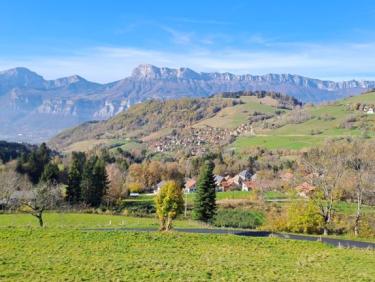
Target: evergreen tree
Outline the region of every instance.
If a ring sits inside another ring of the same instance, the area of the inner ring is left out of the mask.
[[[202,165],[201,169],[197,184],[197,188],[194,202],[193,215],[193,219],[200,220],[206,222],[211,222],[216,214],[216,185],[213,173],[214,166],[211,161],[207,161]]]
[[[87,204],[94,207],[98,207],[101,203],[103,196],[104,196],[109,185],[109,182],[105,167],[105,162],[96,156],[92,156],[86,163],[83,170],[81,183],[82,195],[83,201]]]
[[[33,184],[37,184],[39,182],[45,167],[49,163],[50,159],[50,151],[44,142],[37,148],[32,150],[29,154],[25,154],[20,157],[17,162],[17,166],[16,169],[18,173],[27,174],[30,180]]]
[[[56,164],[52,163],[48,163],[44,168],[44,170],[41,176],[41,179],[39,179],[43,182],[48,182],[57,183],[59,180],[59,176],[60,172],[58,167]]]
[[[85,164],[86,157],[84,153],[78,152],[80,153],[74,152],[72,154],[72,160],[68,173],[68,183],[66,193],[66,200],[71,204],[75,204],[81,201],[81,184],[82,178],[83,168]]]

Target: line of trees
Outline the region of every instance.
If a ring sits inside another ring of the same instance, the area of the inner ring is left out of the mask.
[[[375,153],[373,149],[375,144],[372,142],[362,142],[356,139],[355,141],[329,142],[319,148],[315,148],[304,154],[302,161],[302,168],[309,176],[311,183],[316,189],[312,195],[311,199],[319,209],[319,213],[323,221],[323,234],[327,235],[332,224],[337,201],[345,197],[350,199],[356,203],[356,210],[354,222],[354,233],[357,237],[359,233],[361,219],[363,214],[362,209],[364,202],[365,194],[375,194],[375,177],[374,173],[375,169]]]
[[[98,207],[102,202],[104,196],[110,184],[108,178],[104,160],[95,155],[88,158],[82,153],[73,152],[71,164],[68,171],[68,178],[66,192],[66,198],[69,203],[73,205],[76,204],[83,203],[93,207]]]
[[[107,174],[105,161],[96,155],[92,155],[88,158],[85,153],[72,153],[71,159],[70,163],[65,167],[61,160],[44,143],[39,146],[34,148],[28,152],[23,153],[18,159],[13,169],[11,165],[6,166],[0,172],[0,203],[3,208],[17,209],[28,212],[37,218],[40,226],[43,226],[43,214],[45,210],[57,208],[67,203],[72,205],[81,204],[91,207],[99,207],[102,203],[110,183]]]

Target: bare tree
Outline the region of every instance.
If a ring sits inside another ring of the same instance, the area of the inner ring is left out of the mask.
[[[28,190],[19,191],[18,195],[16,197],[18,206],[22,208],[22,207],[26,207],[25,211],[36,217],[38,220],[40,227],[44,227],[43,214],[46,210],[54,208],[61,202],[62,198],[60,186],[56,184],[52,183],[41,183],[36,186]]]
[[[346,153],[345,146],[341,144],[329,142],[320,148],[314,148],[304,155],[302,163],[307,174],[308,173],[310,182],[316,189],[313,194],[312,199],[319,208],[321,217],[323,217],[324,225],[323,229],[324,235],[328,235],[328,229],[333,217],[335,201],[339,198],[339,186],[343,176],[345,169],[344,167],[346,158]]]
[[[360,223],[362,214],[362,207],[364,199],[366,192],[374,188],[374,182],[375,160],[375,155],[373,151],[375,143],[365,143],[356,141],[350,144],[349,149],[347,153],[348,158],[347,163],[349,177],[353,178],[352,184],[357,205],[354,223],[354,230],[355,236],[358,236],[359,234]]]
[[[111,203],[126,196],[127,192],[125,188],[126,188],[124,184],[125,182],[125,173],[119,168],[117,164],[109,164],[105,167],[107,172],[109,183],[110,181],[109,187],[105,196],[106,200]]]
[[[11,205],[10,203],[15,192],[22,190],[30,186],[30,182],[27,180],[26,176],[24,176],[16,172],[12,169],[5,169],[0,171],[0,202],[1,200],[3,206],[6,207],[10,207]]]

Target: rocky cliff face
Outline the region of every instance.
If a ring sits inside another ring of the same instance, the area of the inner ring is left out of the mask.
[[[261,90],[281,92],[295,97],[304,102],[317,102],[333,100],[362,92],[375,87],[375,82],[369,81],[352,81],[338,82],[317,80],[295,75],[286,74],[248,75],[236,75],[229,73],[199,73],[187,68],[172,69],[164,67],[160,68],[150,65],[139,65],[133,72],[131,76],[119,81],[106,84],[100,84],[88,81],[78,75],[52,80],[46,80],[41,76],[25,68],[17,68],[0,72],[0,139],[35,142],[44,141],[63,129],[74,126],[84,121],[107,119],[128,108],[132,105],[150,99],[166,99],[184,97],[204,97],[219,92],[250,90]]]

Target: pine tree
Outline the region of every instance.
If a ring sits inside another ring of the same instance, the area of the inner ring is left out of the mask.
[[[82,195],[83,201],[87,204],[94,207],[98,207],[101,203],[102,199],[105,194],[109,184],[108,178],[105,167],[105,162],[96,156],[92,156],[86,163],[83,170],[81,183]]]
[[[44,142],[38,148],[34,149],[28,154],[23,155],[18,159],[17,164],[16,170],[20,173],[27,174],[30,180],[33,184],[37,184],[39,182],[46,165],[50,162],[50,151]]]
[[[216,213],[216,186],[214,177],[213,172],[214,166],[211,161],[207,161],[202,165],[201,169],[197,184],[196,196],[195,196],[193,212],[193,219],[200,220],[206,222],[212,222]]]
[[[43,182],[48,182],[57,183],[59,179],[59,173],[60,175],[59,169],[57,165],[53,163],[48,163],[44,168],[44,170],[41,176],[41,179],[39,179]]]
[[[80,202],[81,198],[81,184],[83,168],[85,161],[85,154],[83,153],[79,153],[73,152],[72,157],[72,161],[68,174],[68,183],[66,193],[66,200],[71,204],[75,204]]]

